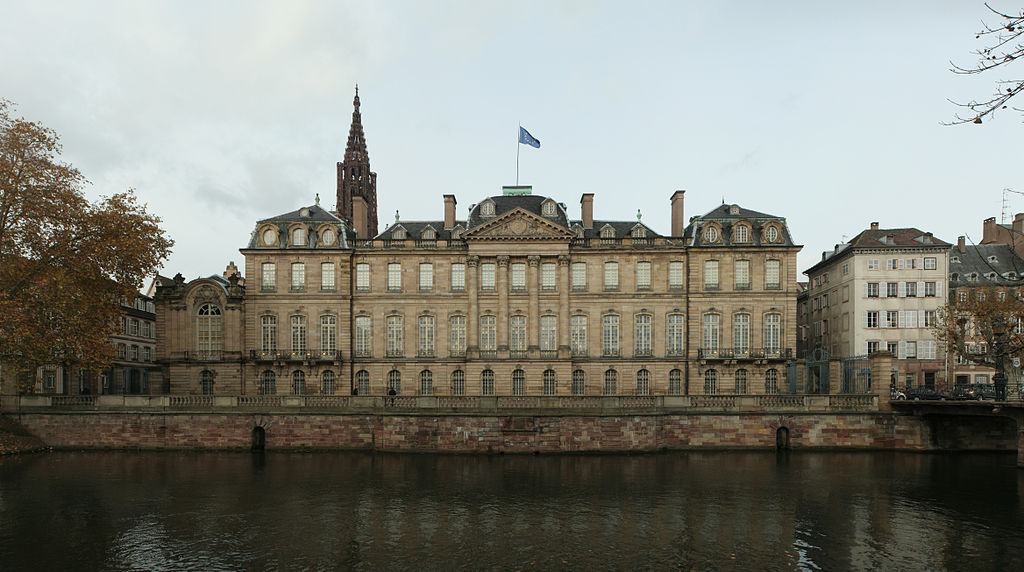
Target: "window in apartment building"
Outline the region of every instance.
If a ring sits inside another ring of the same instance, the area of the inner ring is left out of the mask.
[[[899,288],[898,287],[898,283],[894,282],[887,282],[886,287],[887,297],[898,297]]]
[[[716,352],[719,347],[719,323],[720,317],[716,314],[707,314],[703,316],[703,326],[702,347],[705,351],[712,352]]]
[[[866,283],[866,296],[870,298],[875,298],[879,297],[879,283]]]
[[[305,264],[302,262],[291,263],[291,290],[296,291],[300,291],[305,289]]]
[[[306,352],[306,337],[307,329],[305,316],[291,316],[290,320],[291,330],[291,350],[293,353]]]
[[[644,261],[642,262],[638,262],[636,266],[636,286],[638,290],[649,290],[651,286],[651,263]]]
[[[452,356],[464,356],[466,351],[467,336],[466,329],[467,320],[465,316],[454,316],[450,318],[450,334],[449,351]]]
[[[541,284],[542,290],[549,291],[555,290],[556,286],[556,264],[553,262],[546,262],[541,264]]]
[[[419,291],[429,291],[433,289],[433,263],[419,263]]]
[[[130,345],[128,349],[128,357],[129,361],[138,361],[139,355],[139,345]]]
[[[936,282],[924,282],[924,297],[936,297]]]
[[[936,326],[936,310],[924,310],[924,319],[922,327],[929,328]]]
[[[923,262],[924,270],[935,270],[937,267],[937,259],[934,257],[925,257]]]
[[[608,369],[604,375],[604,395],[615,395],[617,392],[617,372],[613,369]]]
[[[321,290],[331,291],[335,290],[335,265],[331,262],[321,262]]]
[[[435,321],[434,316],[418,316],[418,355],[422,357],[429,357],[434,355],[435,351]]]
[[[865,320],[864,327],[869,328],[879,328],[879,311],[866,311],[865,314]]]
[[[372,349],[372,321],[370,316],[357,316],[355,319],[355,331],[354,350],[357,357],[367,357],[371,355]]]
[[[879,341],[868,341],[867,344],[867,353],[870,354],[877,352],[879,348]]]
[[[481,395],[488,396],[494,395],[495,390],[494,383],[494,370],[486,369],[481,372]]]
[[[387,266],[387,287],[389,291],[402,291],[402,269],[400,263],[389,263]]]
[[[617,356],[619,353],[619,316],[615,315],[605,315],[602,319],[602,352],[604,356]]]
[[[571,273],[572,289],[577,291],[586,289],[586,263],[580,262],[573,262],[571,268]]]
[[[905,282],[905,293],[906,297],[917,297],[917,282]]]
[[[496,351],[496,317],[492,315],[480,316],[480,351]]]
[[[142,354],[141,355],[142,361],[147,362],[152,362],[152,348],[144,345],[141,349]]]
[[[404,342],[403,317],[399,315],[392,315],[386,317],[386,346],[387,356],[402,356],[404,353]]]
[[[750,336],[750,314],[741,313],[733,316],[733,346],[734,352],[738,355],[745,355],[749,352]]]
[[[704,287],[708,289],[718,288],[719,284],[718,269],[718,260],[709,260],[704,262]]]
[[[275,277],[276,279],[275,263],[271,262],[264,262],[261,266],[262,270],[261,275],[261,290],[266,291],[274,291],[276,288],[276,284]]]
[[[765,287],[768,289],[776,289],[780,288],[780,260],[766,260],[766,272]]]
[[[511,289],[514,291],[522,291],[526,290],[526,264],[519,262],[510,264],[511,284]]]
[[[635,343],[634,351],[636,356],[646,356],[651,354],[652,316],[648,314],[636,314],[635,319],[634,341]]]
[[[892,258],[894,259],[887,259],[887,270],[898,270],[899,268],[899,259]]]
[[[967,292],[965,291],[962,291],[958,292],[958,298],[959,302],[966,302],[967,298]]]
[[[875,271],[879,270],[879,259],[871,259],[867,261],[867,270],[871,271]]]
[[[674,313],[667,316],[667,333],[666,348],[669,355],[682,355],[684,350],[685,328],[684,318],[683,314]]]
[[[904,260],[904,268],[909,270],[917,268],[917,258],[908,258]]]
[[[514,352],[525,352],[527,348],[527,320],[526,316],[520,315],[510,317],[509,331],[510,335],[509,344],[509,349]]]
[[[886,319],[884,327],[891,328],[898,328],[899,324],[898,315],[899,315],[898,311],[886,311]]]
[[[451,266],[451,281],[450,283],[452,291],[465,291],[465,264],[459,263],[453,263]]]
[[[916,341],[906,341],[905,344],[905,358],[917,358],[917,345]]]
[[[367,263],[356,263],[356,290],[361,292],[370,291],[370,265]]]
[[[480,263],[481,281],[481,290],[495,290],[496,278],[496,267],[495,263]]]
[[[737,289],[749,289],[750,287],[749,261],[745,260],[737,260],[734,268],[735,288]]]
[[[669,288],[675,290],[684,288],[684,266],[682,261],[671,261],[669,264],[669,273],[668,277],[669,283]]]
[[[588,319],[586,315],[576,315],[571,317],[570,322],[571,327],[570,332],[570,347],[573,356],[587,356],[587,325]]]
[[[557,316],[542,316],[540,319],[540,350],[550,352],[557,351],[558,347],[557,332]]]
[[[895,356],[898,356],[898,342],[886,342],[886,350],[891,353]]]
[[[320,333],[321,351],[331,354],[336,351],[337,339],[337,333],[336,328],[337,320],[335,316],[329,315],[321,316],[321,329]]]
[[[843,263],[841,267],[841,274],[844,276],[848,274],[849,272],[849,263]]]
[[[618,262],[604,262],[604,290],[617,290],[619,286]]]

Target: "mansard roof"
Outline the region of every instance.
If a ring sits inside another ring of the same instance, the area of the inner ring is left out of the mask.
[[[444,220],[438,221],[404,221],[400,220],[390,225],[375,238],[382,239],[392,239],[394,231],[398,228],[403,228],[406,232],[408,239],[420,239],[423,231],[430,227],[435,231],[437,240],[451,240],[453,229],[444,229]],[[467,222],[456,220],[455,227],[461,227],[463,231],[467,228]]]
[[[273,217],[258,221],[258,223],[275,222],[333,222],[340,223],[344,221],[317,204],[305,207],[299,209]],[[303,210],[308,212],[308,216],[303,216]]]
[[[962,253],[956,245],[951,246],[949,253],[949,280],[951,288],[986,286],[1021,286],[1021,278],[1024,273],[1024,261],[1007,244],[991,244],[987,245],[967,245]]]
[[[599,238],[601,235],[601,230],[607,227],[611,227],[614,231],[614,238],[624,238],[631,237],[634,229],[638,226],[645,228],[645,238],[656,238],[662,236],[647,225],[636,220],[619,221],[607,220],[593,220],[593,228],[584,228],[584,238]],[[582,220],[574,220],[569,224],[582,226]]]
[[[274,225],[278,230],[286,235],[289,227],[296,223],[307,226],[310,239],[309,245],[303,245],[299,248],[325,248],[316,238],[317,234],[317,228],[324,224],[332,225],[336,228],[338,235],[336,243],[326,247],[327,248],[348,248],[348,240],[354,237],[352,231],[342,219],[318,205],[318,203],[283,214],[258,221],[246,248],[259,248],[259,240],[258,231],[260,227],[269,224]]]
[[[790,247],[795,245],[784,217],[743,208],[738,205],[723,204],[702,215],[692,217],[682,234],[691,246],[737,246],[741,247],[780,246]],[[716,224],[721,230],[720,240],[712,244],[706,242],[703,230],[708,224]],[[733,242],[733,228],[739,224],[751,227],[747,242]],[[777,242],[769,243],[763,241],[763,229],[772,224],[778,229],[779,237]]]
[[[916,228],[909,227],[907,228],[885,229],[872,228],[862,231],[849,241],[850,246],[857,248],[868,248],[872,249],[887,248],[933,248],[939,246],[950,246],[948,243]]]

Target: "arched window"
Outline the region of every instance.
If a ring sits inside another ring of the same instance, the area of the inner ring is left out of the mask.
[[[401,373],[397,370],[391,370],[388,374],[388,394],[393,389],[396,394],[401,394]]]
[[[548,369],[543,372],[543,395],[555,395],[556,391],[556,378],[555,371],[551,369]]]
[[[512,372],[512,389],[513,395],[520,396],[525,394],[525,372],[521,369],[517,369]]]
[[[222,348],[222,319],[220,307],[212,304],[204,304],[198,309],[196,322],[198,359],[211,360],[220,359],[220,352]]]
[[[747,226],[741,224],[734,227],[734,236],[733,241],[737,243],[747,243],[749,240],[749,232]]]
[[[650,395],[649,371],[645,369],[642,369],[637,372],[636,379],[636,395]]]
[[[261,327],[261,348],[263,352],[275,352],[277,349],[277,317],[269,315],[260,317]]]
[[[321,373],[321,390],[323,395],[332,395],[336,392],[335,379],[335,372],[328,370]]]
[[[677,395],[681,394],[681,370],[677,369],[672,369],[669,373],[669,394],[673,395]]]
[[[778,370],[774,369],[768,369],[765,374],[765,394],[778,394]]]
[[[292,372],[292,395],[305,395],[306,391],[305,382],[305,373],[299,369]]]
[[[765,314],[764,331],[764,341],[765,351],[771,355],[777,355],[780,350],[781,314]]]
[[[267,370],[262,373],[261,378],[262,393],[265,395],[276,395],[276,376],[274,372],[269,370]]]
[[[735,393],[741,395],[749,393],[747,369],[738,369],[735,373]]]
[[[433,395],[433,381],[432,372],[429,370],[422,370],[420,376],[420,395]]]
[[[617,372],[613,369],[608,369],[604,375],[604,395],[615,395],[617,392]]]
[[[585,371],[578,369],[573,371],[572,376],[572,385],[571,389],[572,395],[585,395]]]
[[[705,370],[704,379],[704,394],[709,395],[713,395],[717,394],[717,371],[713,369]]]
[[[307,246],[306,232],[305,228],[295,228],[292,233],[292,246]]]
[[[465,395],[465,372],[461,370],[454,370],[451,375],[451,394],[458,396]]]
[[[212,371],[208,370],[203,370],[201,373],[201,389],[203,395],[210,395],[214,394],[214,375]]]
[[[486,369],[481,372],[481,391],[482,395],[489,396],[494,395],[495,390],[494,385],[494,370]]]
[[[720,317],[716,314],[705,314],[703,317],[703,333],[702,348],[707,355],[712,356],[716,356],[719,348],[719,325]]]
[[[365,370],[361,370],[356,373],[356,389],[358,395],[370,395],[369,378],[369,373]]]

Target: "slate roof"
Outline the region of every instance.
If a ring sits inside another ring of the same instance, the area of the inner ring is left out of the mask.
[[[307,207],[303,207],[294,211],[258,221],[258,223],[275,222],[334,222],[339,223],[344,222],[340,218],[318,205],[312,205]],[[305,217],[301,216],[301,211],[308,208],[309,216]]]
[[[434,229],[437,240],[450,240],[454,229],[460,227],[465,231],[468,223],[464,220],[456,220],[453,229],[445,229],[443,220],[437,221],[403,221],[401,220],[390,225],[375,238],[382,239],[391,239],[393,231],[399,227],[405,228],[408,239],[420,239],[424,230],[431,226]]]
[[[849,241],[849,245],[855,248],[869,248],[873,249],[884,248],[933,248],[937,246],[946,246],[950,244],[916,228],[882,229],[866,229]]]
[[[519,208],[557,224],[568,228],[569,224],[564,205],[547,197],[539,195],[514,195],[508,196],[501,195],[489,197],[470,207],[468,222],[470,229],[491,221],[509,211]],[[546,217],[541,214],[541,205],[548,200],[554,201],[557,205],[555,217]],[[495,208],[493,217],[484,217],[480,215],[480,206],[488,200],[494,203]]]
[[[1001,244],[966,246],[962,253],[956,245],[952,246],[949,251],[949,280],[951,288],[986,286],[1021,286],[1021,277],[1024,272],[1024,260],[1017,256],[1009,245]],[[990,277],[995,273],[995,278]]]
[[[736,205],[722,204],[704,215],[691,217],[689,225],[684,229],[683,235],[691,246],[721,247],[726,246],[748,247],[773,246],[795,246],[784,217],[759,212],[743,208]],[[733,226],[740,221],[750,222],[751,228],[748,242],[733,243]],[[762,244],[762,231],[767,222],[775,222],[780,229],[780,242]],[[722,229],[722,235],[718,242],[711,244],[704,242],[703,227],[710,222],[718,223]]]
[[[268,223],[274,224],[282,234],[282,236],[288,237],[288,227],[295,223],[305,223],[307,227],[307,232],[311,246],[289,247],[296,248],[348,248],[348,240],[354,237],[352,231],[341,218],[316,204],[300,208],[290,212],[258,221],[255,229],[251,234],[247,248],[256,248],[260,245],[257,230],[261,225]],[[339,236],[335,244],[329,246],[325,246],[319,243],[316,229],[324,223],[334,224]],[[308,216],[302,216],[303,210],[308,210]]]

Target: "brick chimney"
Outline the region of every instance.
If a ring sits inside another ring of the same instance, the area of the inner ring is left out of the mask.
[[[374,236],[368,236],[367,221],[367,202],[362,196],[356,195],[351,198],[352,204],[352,222],[353,228],[356,232],[357,239],[372,239]]]
[[[684,216],[684,198],[685,190],[677,190],[671,197],[671,237],[678,237],[682,236],[685,221]]]
[[[452,229],[455,225],[456,206],[457,202],[454,195],[447,194],[443,195],[444,205],[444,229]]]
[[[1015,215],[1012,225],[1012,229],[1017,232],[1020,232],[1024,233],[1024,213],[1019,213]]]
[[[996,221],[995,217],[989,217],[983,221],[983,235],[981,244],[990,244],[999,242],[997,235]]]
[[[965,253],[966,249],[965,242],[965,236],[962,235],[958,237],[957,242],[957,246],[960,253]]]
[[[581,197],[582,224],[585,229],[589,229],[593,228],[593,213],[594,193],[584,193]]]
[[[870,230],[878,230],[879,228],[879,222],[871,222],[870,225]]]

